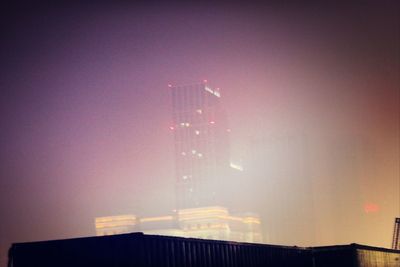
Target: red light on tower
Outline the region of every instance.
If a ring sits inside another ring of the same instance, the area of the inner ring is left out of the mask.
[[[368,203],[364,205],[364,209],[365,213],[375,213],[379,211],[379,206],[376,204],[372,203]]]

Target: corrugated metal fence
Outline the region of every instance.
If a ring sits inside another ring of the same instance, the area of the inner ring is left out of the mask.
[[[230,267],[275,266],[284,267],[288,266],[309,267],[348,266],[377,267],[400,267],[400,251],[383,249],[357,245],[305,248],[221,241],[173,237],[145,235],[141,233],[99,237],[94,237],[38,242],[13,244],[9,253],[9,267],[19,267],[38,266],[42,267],[53,266],[67,267],[76,266],[107,266],[174,267],[178,266],[197,267]]]
[[[395,250],[383,248],[366,246],[357,244],[348,245],[332,246],[311,248],[313,261],[315,267],[334,267],[338,266],[343,267],[400,267],[400,250]]]

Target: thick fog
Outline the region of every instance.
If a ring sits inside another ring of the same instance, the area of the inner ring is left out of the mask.
[[[399,149],[399,6],[393,1],[367,2],[331,6],[269,3],[264,5],[217,4],[213,5],[166,4],[156,3],[147,5],[109,4],[94,5],[13,6],[4,9],[0,60],[2,67],[0,109],[1,113],[0,154],[0,263],[5,264],[6,251],[12,242],[18,242],[95,235],[94,217],[131,213],[142,216],[167,214],[175,208],[175,185],[173,139],[169,126],[172,119],[169,83],[178,84],[208,80],[210,85],[221,88],[221,100],[229,120],[231,159],[242,164],[244,172],[225,186],[231,195],[226,204],[233,212],[253,211],[262,218],[265,239],[268,243],[304,246],[353,243],[390,247],[394,218],[400,216]]]

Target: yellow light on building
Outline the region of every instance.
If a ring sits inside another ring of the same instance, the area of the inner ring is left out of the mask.
[[[246,216],[230,215],[227,208],[219,206],[211,206],[207,207],[203,207],[177,210],[174,215],[138,218],[133,215],[127,215],[100,217],[95,219],[97,235],[108,235],[125,233],[137,231],[141,231],[148,234],[163,235],[220,240],[243,242],[262,242],[262,235],[260,226],[261,222],[257,216],[247,214]]]
[[[173,216],[160,216],[158,217],[152,217],[144,218],[140,219],[141,224],[142,223],[149,222],[166,221],[172,220],[174,219]]]
[[[120,234],[126,233],[133,232],[136,224],[137,220],[135,215],[117,215],[119,216],[115,216],[99,217],[95,218],[95,222],[96,232],[97,236]]]

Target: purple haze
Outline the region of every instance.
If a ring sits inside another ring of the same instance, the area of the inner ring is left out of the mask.
[[[230,203],[239,210],[251,206],[263,219],[270,236],[269,243],[293,245],[319,245],[356,242],[389,247],[394,218],[400,215],[399,180],[399,5],[392,1],[329,6],[269,3],[264,5],[219,4],[214,6],[209,5],[151,4],[138,6],[123,4],[40,6],[13,6],[5,9],[2,18],[4,29],[1,53],[2,70],[0,108],[1,112],[0,195],[0,248],[3,265],[6,249],[14,242],[94,235],[94,217],[127,213],[146,215],[167,213],[174,208],[174,170],[172,137],[168,128],[171,119],[168,83],[184,83],[208,79],[212,85],[220,87],[232,130],[232,157],[247,166],[248,178],[242,187],[248,189]],[[292,228],[292,235],[285,234],[288,221],[310,221],[309,238],[302,236],[303,229]],[[307,212],[291,209],[295,197],[300,196],[308,204]],[[363,205],[378,205],[379,211],[368,213]],[[282,178],[281,171],[291,175],[290,179]],[[286,146],[286,139],[297,144]],[[302,169],[301,175],[295,178],[298,168]]]

